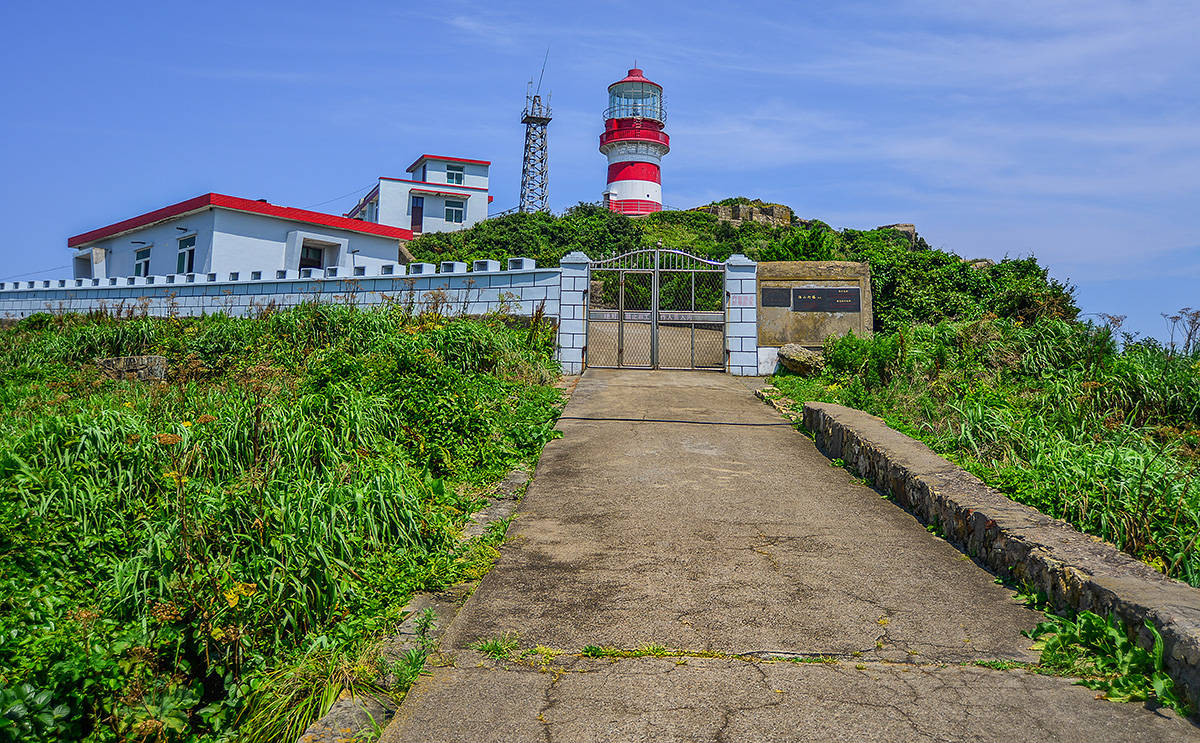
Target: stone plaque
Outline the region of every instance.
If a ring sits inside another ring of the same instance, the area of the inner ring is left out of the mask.
[[[775,288],[765,287],[761,289],[763,307],[790,307],[793,303],[791,292],[788,288]]]
[[[860,287],[807,287],[792,289],[791,308],[792,312],[861,312]]]

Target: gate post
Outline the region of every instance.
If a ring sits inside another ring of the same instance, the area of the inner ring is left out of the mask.
[[[583,370],[587,336],[586,313],[590,260],[583,252],[575,251],[560,259],[561,279],[558,326],[558,358],[565,374],[580,374]]]
[[[738,376],[758,376],[757,347],[758,343],[757,322],[757,283],[756,279],[757,263],[741,254],[733,254],[725,263],[726,320],[725,331],[726,369],[728,373]]]
[[[651,286],[651,366],[654,370],[659,368],[659,341],[658,332],[659,328],[658,321],[660,299],[659,295],[660,287],[660,250],[656,248],[653,253],[653,270]],[[657,243],[661,247],[661,240]]]

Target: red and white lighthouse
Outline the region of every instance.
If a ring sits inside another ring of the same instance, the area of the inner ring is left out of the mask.
[[[608,159],[607,187],[603,195],[605,206],[612,211],[633,215],[662,211],[661,159],[669,150],[669,136],[664,132],[663,87],[645,78],[641,69],[629,69],[625,78],[609,86],[609,105],[604,114],[606,128],[601,135],[599,149]]]

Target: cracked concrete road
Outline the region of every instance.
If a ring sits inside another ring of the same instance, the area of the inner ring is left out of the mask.
[[[499,561],[445,633],[440,648],[450,662],[416,683],[381,741],[727,741],[1198,740],[1200,730],[1166,712],[1093,700],[1093,692],[1061,679],[959,664],[975,660],[1036,660],[1021,632],[1039,621],[987,572],[827,459],[754,396],[744,382],[722,374],[588,370],[558,423],[564,437],[547,445]],[[468,649],[472,642],[505,634],[518,635],[522,649],[540,645],[564,651],[548,664],[491,661]],[[578,657],[585,645],[634,649],[646,644],[747,658],[631,658],[613,661]],[[829,656],[835,663],[769,662],[764,657]]]

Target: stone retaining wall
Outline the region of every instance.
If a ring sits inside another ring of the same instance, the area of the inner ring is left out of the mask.
[[[803,421],[823,453],[841,459],[881,491],[887,492],[924,522],[938,525],[946,539],[1000,575],[1027,582],[1046,593],[1056,606],[1116,615],[1138,636],[1139,643],[1150,649],[1154,639],[1143,623],[1151,620],[1164,640],[1166,670],[1185,687],[1194,708],[1200,709],[1200,590],[1165,576],[1100,539],[1080,533],[1068,524],[1011,500],[962,469],[940,457],[923,444],[893,430],[877,417],[835,404],[804,403]]]

